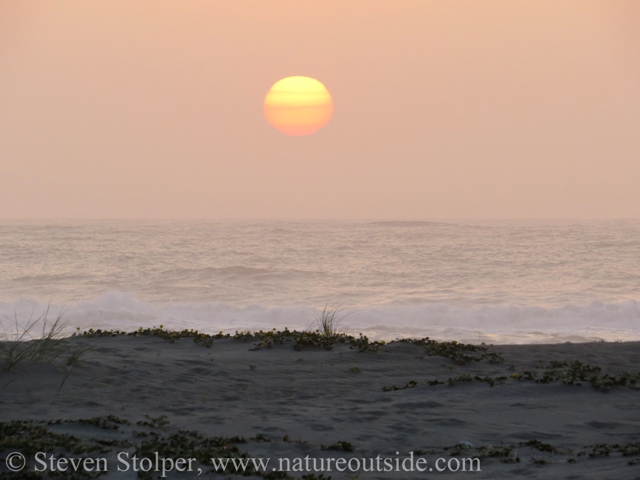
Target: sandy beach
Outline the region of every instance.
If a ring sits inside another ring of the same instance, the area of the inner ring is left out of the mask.
[[[66,340],[68,349],[87,349],[80,361],[69,368],[62,355],[56,363],[20,362],[10,371],[0,370],[3,474],[9,478],[47,478],[60,465],[43,453],[59,458],[104,458],[108,468],[101,478],[159,478],[163,471],[134,472],[132,462],[126,472],[124,460],[157,452],[166,459],[202,457],[190,466],[164,472],[168,478],[228,478],[236,472],[216,473],[206,459],[239,456],[270,458],[268,472],[248,471],[249,478],[476,478],[560,478],[625,479],[640,478],[640,393],[632,384],[637,381],[640,343],[622,343],[497,346],[474,350],[447,343],[403,342],[364,345],[338,343],[330,349],[314,346],[294,349],[295,341],[254,348],[260,339],[216,339],[194,342],[192,338],[169,340],[152,335],[122,336],[72,337]],[[379,459],[381,471],[338,471],[336,461],[353,459]],[[23,453],[29,464],[19,473],[8,473],[6,462],[14,451]],[[466,458],[479,458],[480,471],[460,471]],[[85,464],[73,477],[68,469],[63,478],[91,478]],[[320,459],[332,458],[331,471],[318,471]],[[384,471],[386,458],[394,467],[398,458],[401,471]],[[289,463],[290,472],[272,471],[280,462]],[[294,463],[304,458],[315,459],[316,471],[307,471],[315,464]],[[402,470],[402,460],[414,458],[403,465],[415,471]],[[437,471],[448,466],[459,471]]]
[[[640,18],[640,0],[439,0],[395,0],[37,1],[0,1],[0,480],[176,479],[337,480],[487,479],[640,480]]]

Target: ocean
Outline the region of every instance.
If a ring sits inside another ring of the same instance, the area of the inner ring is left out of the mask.
[[[422,337],[478,343],[542,343],[640,340],[640,221],[526,221],[101,221],[5,221],[0,224],[0,320],[5,336],[15,333],[49,309],[49,322],[61,313],[67,333],[90,328],[129,330],[161,325],[170,329],[191,328],[210,333],[282,328],[313,328],[317,313],[326,306],[339,309],[342,330],[350,334],[362,333],[372,338]]]

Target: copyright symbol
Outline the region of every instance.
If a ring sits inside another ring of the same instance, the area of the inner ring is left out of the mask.
[[[8,469],[13,472],[18,472],[22,470],[26,465],[26,459],[24,455],[18,452],[13,452],[8,455],[5,462]]]

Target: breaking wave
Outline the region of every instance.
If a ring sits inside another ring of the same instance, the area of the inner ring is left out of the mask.
[[[341,328],[349,334],[363,333],[371,338],[389,340],[400,337],[429,337],[440,340],[455,340],[473,343],[513,344],[606,341],[640,341],[640,303],[634,300],[620,303],[591,302],[587,305],[569,305],[554,308],[535,306],[491,306],[464,308],[443,304],[407,305],[386,305],[354,309],[344,308],[341,312]],[[143,327],[163,326],[171,330],[194,329],[208,333],[263,330],[275,328],[305,329],[313,328],[317,310],[308,306],[264,306],[256,304],[239,306],[223,303],[173,303],[157,304],[138,300],[133,293],[112,292],[97,298],[66,305],[52,303],[49,307],[49,322],[61,313],[67,333],[94,328],[130,331]],[[0,302],[0,321],[3,333],[9,335],[20,330],[43,314],[49,305],[44,302],[24,297],[15,302]]]

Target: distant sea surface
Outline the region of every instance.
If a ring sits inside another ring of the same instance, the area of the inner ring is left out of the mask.
[[[640,340],[640,221],[515,221],[359,222],[106,221],[12,222],[0,222],[0,321],[6,335],[42,314],[50,302],[50,318],[62,312],[68,330],[95,328],[128,330],[155,325],[173,329],[194,328],[204,332],[313,327],[316,312],[326,305],[339,307],[342,327],[348,334],[361,332],[374,338],[419,337],[493,343],[539,343],[604,340]]]

